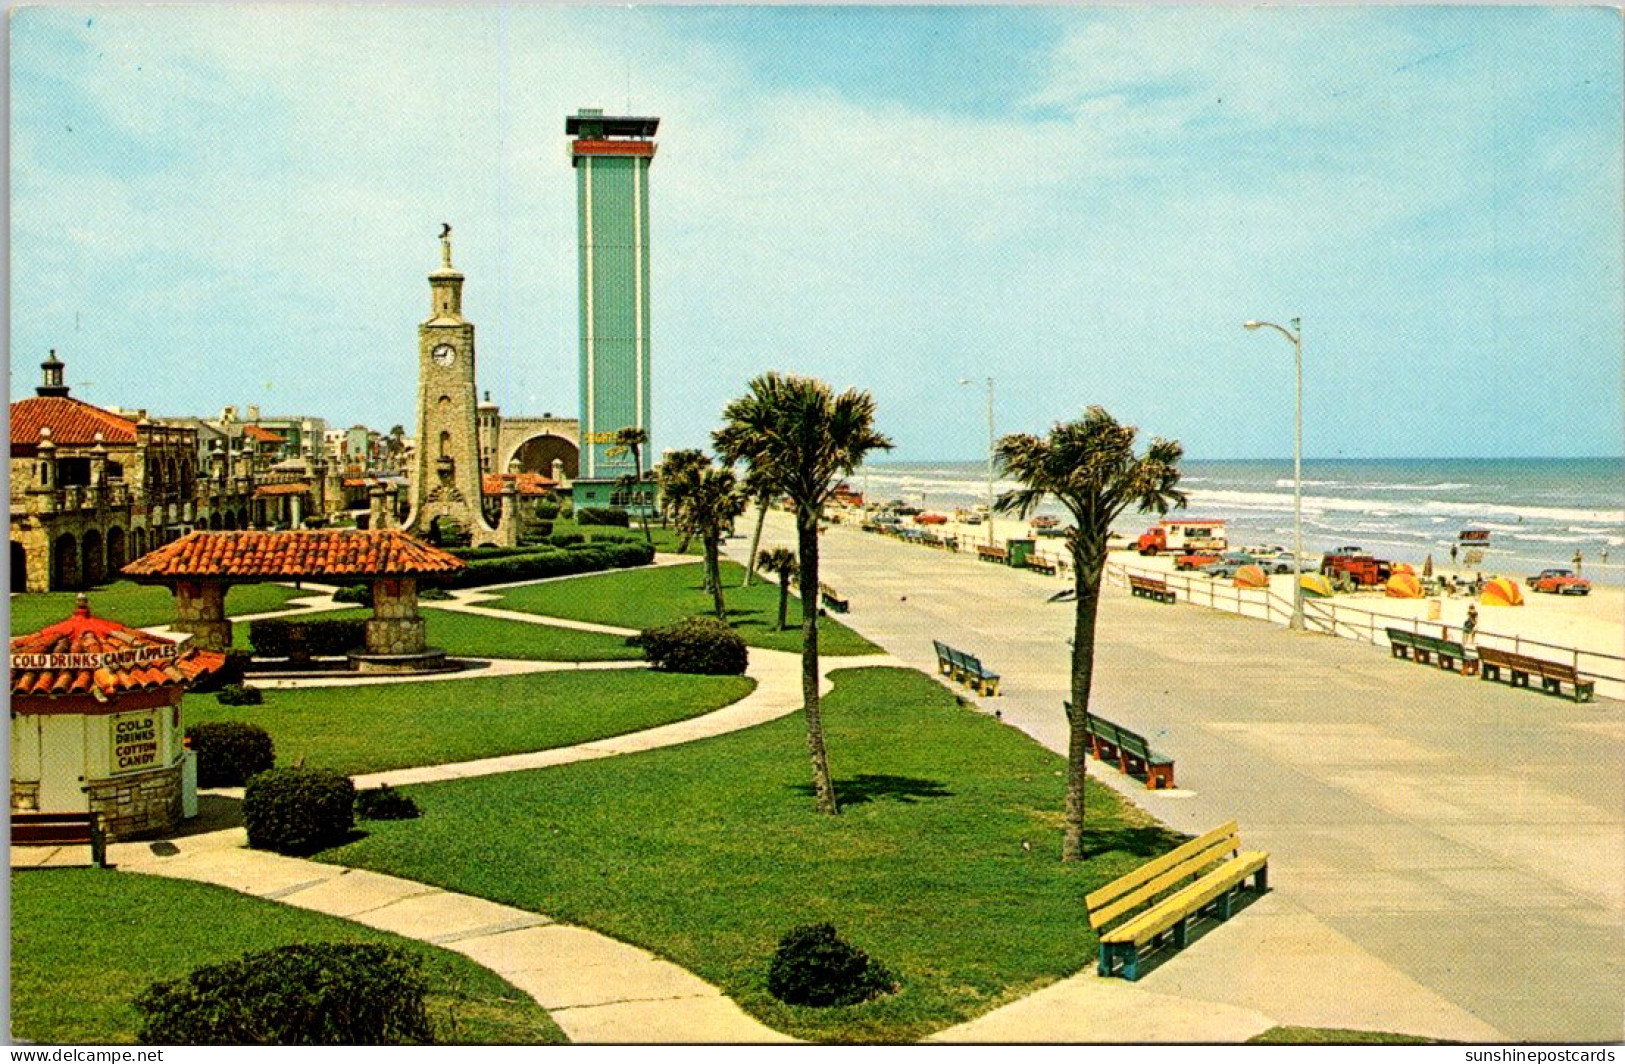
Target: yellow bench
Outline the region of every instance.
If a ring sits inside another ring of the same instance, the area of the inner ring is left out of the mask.
[[[1171,931],[1175,949],[1187,945],[1191,923],[1215,902],[1219,919],[1227,919],[1247,877],[1254,877],[1254,888],[1259,894],[1267,891],[1268,854],[1260,851],[1241,851],[1237,823],[1231,822],[1169,852],[1086,896],[1091,926],[1099,937],[1098,974],[1109,977],[1120,969],[1124,979],[1137,980],[1141,949],[1158,944]]]

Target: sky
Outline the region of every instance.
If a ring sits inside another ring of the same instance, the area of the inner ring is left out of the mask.
[[[11,395],[31,394],[48,348],[60,351],[78,397],[163,414],[215,415],[227,403],[382,428],[414,424],[418,323],[426,317],[440,222],[451,222],[478,346],[479,385],[511,415],[577,412],[577,225],[563,117],[586,105],[662,119],[651,177],[653,448],[704,446],[724,404],[767,368],[870,391],[896,460],[964,460],[986,455],[986,377],[994,377],[996,430],[1041,432],[1095,404],[1200,458],[1290,456],[1293,436],[1293,349],[1279,333],[1243,330],[1245,319],[1303,320],[1304,454],[1316,458],[1625,454],[1625,185],[1621,15],[1602,8],[129,7],[23,9],[11,19]]]

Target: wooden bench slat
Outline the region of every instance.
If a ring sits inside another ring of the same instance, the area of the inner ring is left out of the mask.
[[[1131,892],[1098,909],[1090,909],[1090,923],[1092,928],[1098,930],[1118,917],[1131,912],[1136,908],[1182,881],[1204,873],[1217,862],[1228,859],[1228,855],[1239,849],[1239,836],[1233,833],[1216,841],[1200,853],[1155,877]]]
[[[1234,820],[1190,841],[1122,876],[1086,896],[1085,903],[1090,910],[1110,903],[1118,897],[1207,849],[1225,837],[1238,834],[1238,825]]]
[[[1237,886],[1267,863],[1268,855],[1261,851],[1247,851],[1238,855],[1132,920],[1100,938],[1103,943],[1132,943],[1139,946],[1191,916],[1231,888]]]

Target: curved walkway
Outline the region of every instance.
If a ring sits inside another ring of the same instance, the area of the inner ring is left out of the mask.
[[[247,849],[245,829],[234,828],[157,843],[114,843],[108,858],[123,871],[209,883],[262,898],[347,919],[458,952],[501,975],[541,1004],[574,1043],[782,1043],[794,1040],[756,1021],[714,986],[664,958],[588,929],[562,924],[547,916],[395,877]],[[534,769],[656,749],[721,735],[783,717],[801,709],[799,654],[752,647],[746,674],[757,682],[754,690],[739,701],[702,716],[624,735],[553,750],[356,776],[356,786],[402,785]],[[831,671],[854,666],[902,667],[899,659],[884,654],[821,658],[821,689],[829,691]],[[478,591],[437,607],[544,625],[558,623],[558,619],[477,607]],[[502,662],[536,669],[643,667],[641,663]],[[323,678],[322,683],[354,684],[370,680]],[[592,625],[590,629],[625,635],[626,629]],[[493,675],[490,669],[457,675]]]

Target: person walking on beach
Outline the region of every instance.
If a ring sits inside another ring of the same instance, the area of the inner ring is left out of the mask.
[[[1577,549],[1572,561],[1576,575],[1582,575],[1583,555],[1581,551]]]
[[[1453,565],[1457,562],[1458,552],[1458,548],[1457,544],[1452,544],[1450,548],[1450,553],[1451,561]]]
[[[1478,613],[1475,605],[1470,605],[1463,626],[1463,647],[1473,647],[1478,623]]]

